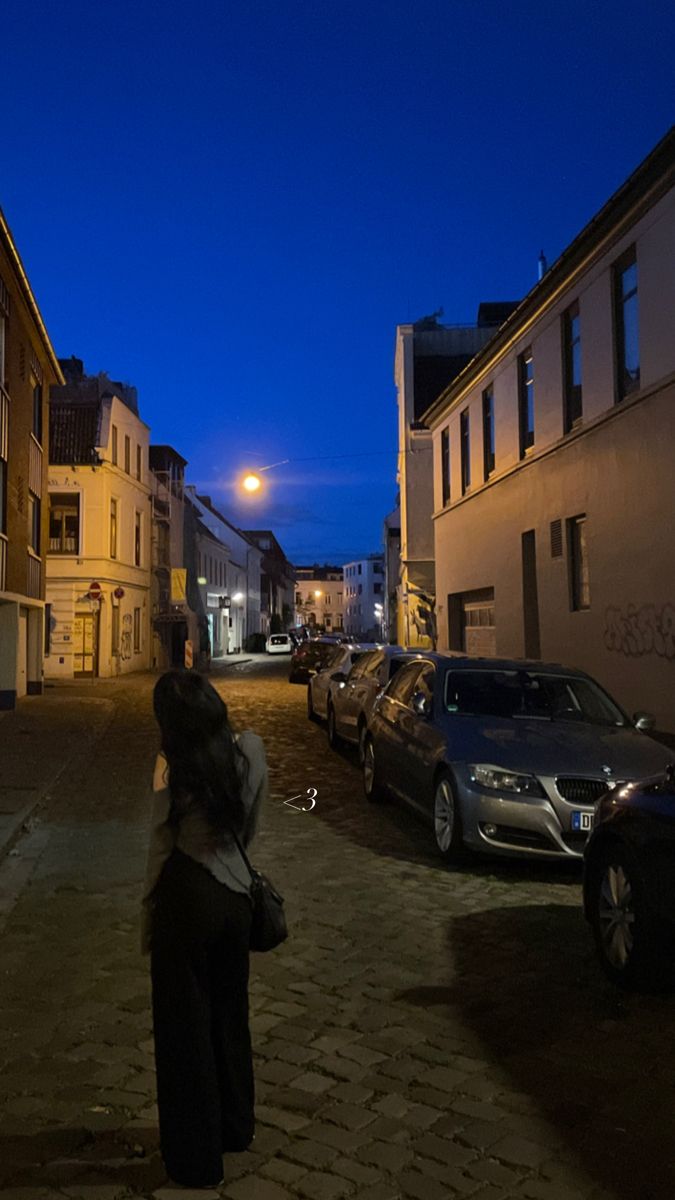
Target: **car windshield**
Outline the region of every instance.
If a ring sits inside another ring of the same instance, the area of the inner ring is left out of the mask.
[[[623,725],[627,724],[625,715],[599,686],[587,678],[524,670],[473,670],[449,671],[446,676],[445,697],[446,709],[450,713],[520,719],[581,722],[603,725]]]

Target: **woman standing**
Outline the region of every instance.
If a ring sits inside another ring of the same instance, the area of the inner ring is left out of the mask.
[[[250,875],[233,838],[233,829],[245,847],[252,838],[267,789],[267,770],[262,740],[250,730],[235,737],[228,721],[227,707],[213,687],[198,673],[176,670],[161,676],[154,689],[154,709],[161,733],[161,750],[155,766],[153,820],[144,898],[143,949],[150,952],[161,1151],[170,1179],[189,1187],[213,1187],[222,1182],[222,1154],[246,1149],[254,1136],[254,1086],[248,1012],[249,943],[251,920]]]

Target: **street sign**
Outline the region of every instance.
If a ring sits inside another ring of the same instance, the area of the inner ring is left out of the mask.
[[[184,662],[185,668],[190,669],[193,667],[193,642],[189,639],[185,641],[184,652]]]
[[[95,581],[90,584],[88,592],[89,598],[93,600],[97,600],[100,599],[102,592],[101,584]]]
[[[124,589],[121,587],[117,587],[113,593],[114,597],[119,600],[124,597],[125,593]]]

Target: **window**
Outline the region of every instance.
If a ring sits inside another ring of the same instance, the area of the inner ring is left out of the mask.
[[[639,340],[638,333],[638,287],[636,253],[634,245],[614,266],[613,275],[615,327],[616,381],[617,399],[621,400],[640,388]]]
[[[4,313],[0,310],[0,387],[5,387],[5,341],[6,319]]]
[[[582,412],[581,351],[579,302],[577,302],[568,309],[562,318],[563,326],[564,419],[564,431],[569,432],[575,424],[581,420]]]
[[[518,364],[519,376],[519,433],[520,459],[524,458],[529,450],[534,444],[534,379],[532,350],[528,349],[519,356]]]
[[[382,594],[383,586],[381,582],[375,582],[373,586],[373,590],[375,594]]]
[[[136,451],[136,477],[139,482],[142,478],[142,448],[140,444],[137,444]]]
[[[361,575],[362,573],[362,564],[359,563],[358,566],[358,574]]]
[[[495,467],[495,435],[494,412],[494,394],[492,384],[483,393],[482,399],[483,417],[483,444],[484,466],[484,479],[487,480]]]
[[[118,504],[116,499],[111,499],[110,506],[110,556],[113,560],[117,558],[117,532],[118,510]]]
[[[420,691],[424,696],[429,712],[431,712],[432,706],[436,672],[434,666],[430,663],[425,663],[422,667],[418,678],[416,681],[413,694]]]
[[[43,413],[43,392],[42,385],[32,376],[33,419],[32,422],[32,431],[37,441],[42,445]]]
[[[124,442],[124,469],[127,474],[131,474],[131,444],[129,435],[125,435]]]
[[[133,639],[134,653],[140,653],[141,649],[141,609],[137,607],[133,611]]]
[[[590,594],[588,556],[586,526],[586,516],[584,514],[571,518],[568,522],[568,534],[571,608],[575,611],[590,609]]]
[[[389,686],[386,693],[388,697],[401,703],[406,704],[412,694],[421,669],[419,661],[413,663],[401,668],[396,674]]]
[[[135,516],[134,541],[134,566],[141,567],[141,545],[142,523],[142,514],[136,511]]]
[[[118,464],[118,433],[117,428],[114,424],[112,427],[111,442],[111,457],[113,466]]]
[[[441,431],[441,465],[442,487],[442,505],[443,507],[449,503],[451,494],[450,485],[450,452],[449,429],[447,427]]]
[[[49,497],[50,508],[49,523],[49,552],[55,554],[79,554],[79,493],[68,493],[62,494],[52,493]]]
[[[29,541],[30,547],[36,555],[40,555],[40,533],[41,511],[41,504],[39,498],[29,491],[28,515],[29,533]]]
[[[469,410],[465,409],[460,415],[460,440],[461,462],[461,488],[463,496],[470,487],[470,439]]]

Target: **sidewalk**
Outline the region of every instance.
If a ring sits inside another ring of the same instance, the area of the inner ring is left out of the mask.
[[[22,698],[14,711],[0,713],[0,860],[8,853],[21,834],[35,818],[40,805],[69,766],[75,755],[96,742],[104,732],[114,714],[114,700],[97,694],[89,694],[81,687],[76,695],[60,685],[49,689],[41,696]]]

